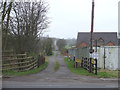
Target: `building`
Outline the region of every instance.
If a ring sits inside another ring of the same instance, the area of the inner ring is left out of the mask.
[[[120,47],[119,45],[120,45],[120,39],[118,39],[117,32],[94,32],[93,34],[93,50],[94,48],[97,52],[97,67],[99,68],[111,70],[119,70],[120,68],[118,68],[119,53]],[[90,38],[90,32],[79,32],[77,38],[77,43],[76,48],[77,46],[76,54],[76,58],[81,59],[81,57],[85,57],[89,58],[90,57],[89,54]],[[97,48],[95,47],[94,46],[97,46]],[[119,40],[119,44],[118,43]],[[105,47],[102,47],[103,46]],[[84,48],[81,48],[82,47]]]
[[[94,32],[93,35],[93,46],[97,45],[98,46],[118,46],[118,43],[117,32]],[[79,32],[77,38],[77,42],[76,46],[77,48],[81,47],[85,47],[90,45],[90,32]]]

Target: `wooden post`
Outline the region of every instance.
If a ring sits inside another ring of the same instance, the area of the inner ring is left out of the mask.
[[[93,53],[93,42],[92,44],[93,36],[93,32],[94,20],[94,0],[92,0],[92,9],[91,22],[91,27],[90,40],[90,53]]]
[[[75,62],[76,64],[75,55],[73,59],[74,63],[74,69],[75,67]]]
[[[37,65],[39,66],[37,66],[39,69],[40,65],[40,55],[38,55],[38,60]]]
[[[91,62],[92,58],[90,58],[89,69],[89,73],[91,73]]]
[[[83,58],[81,62],[81,67],[83,67]]]
[[[85,61],[83,57],[83,68],[85,68],[84,64],[85,66],[84,62],[85,64],[84,60]]]
[[[82,66],[84,69],[84,57],[82,60]]]

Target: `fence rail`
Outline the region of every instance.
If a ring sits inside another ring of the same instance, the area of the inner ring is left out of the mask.
[[[93,73],[97,75],[97,59],[88,58],[90,57],[89,54],[89,47],[82,47],[80,48],[74,48],[68,49],[68,51],[67,55],[71,57],[67,57],[70,59],[73,59],[74,63],[74,68],[76,63],[76,68],[78,63],[79,63],[81,67],[89,71],[89,73]]]
[[[75,62],[77,62],[76,63],[76,67],[77,69],[77,64],[80,63],[80,66],[85,69],[90,73],[92,73],[96,75],[97,75],[97,59],[87,58],[82,57],[82,60],[78,59],[77,58]],[[75,63],[74,64],[75,67]]]
[[[82,67],[87,70],[89,71],[90,64],[90,60],[86,58],[83,58],[81,64],[82,62]]]
[[[10,70],[19,71],[17,72],[24,71],[34,69],[45,63],[45,58],[41,58],[44,57],[39,55],[38,58],[28,57],[26,53],[24,54],[13,54],[13,52],[3,52],[2,59],[2,71]]]

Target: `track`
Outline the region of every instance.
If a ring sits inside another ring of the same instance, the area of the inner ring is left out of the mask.
[[[48,67],[44,70],[38,73],[30,75],[23,76],[17,77],[7,78],[3,79],[3,88],[114,88],[118,86],[117,80],[115,81],[102,80],[102,79],[92,77],[88,76],[83,76],[74,74],[69,70],[68,70],[66,65],[64,61],[64,57],[62,56],[60,56],[59,52],[55,51],[54,54],[54,56],[52,56],[49,58],[49,62]],[[54,70],[54,66],[56,61],[58,61],[60,66],[59,70],[56,73]],[[57,54],[58,52],[58,56]]]

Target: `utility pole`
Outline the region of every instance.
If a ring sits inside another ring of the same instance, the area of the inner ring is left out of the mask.
[[[94,22],[94,0],[92,0],[92,10],[91,23],[91,27],[90,40],[90,53],[92,54],[94,52],[93,47],[93,41],[92,43],[93,39],[93,28],[94,24],[93,26]]]

